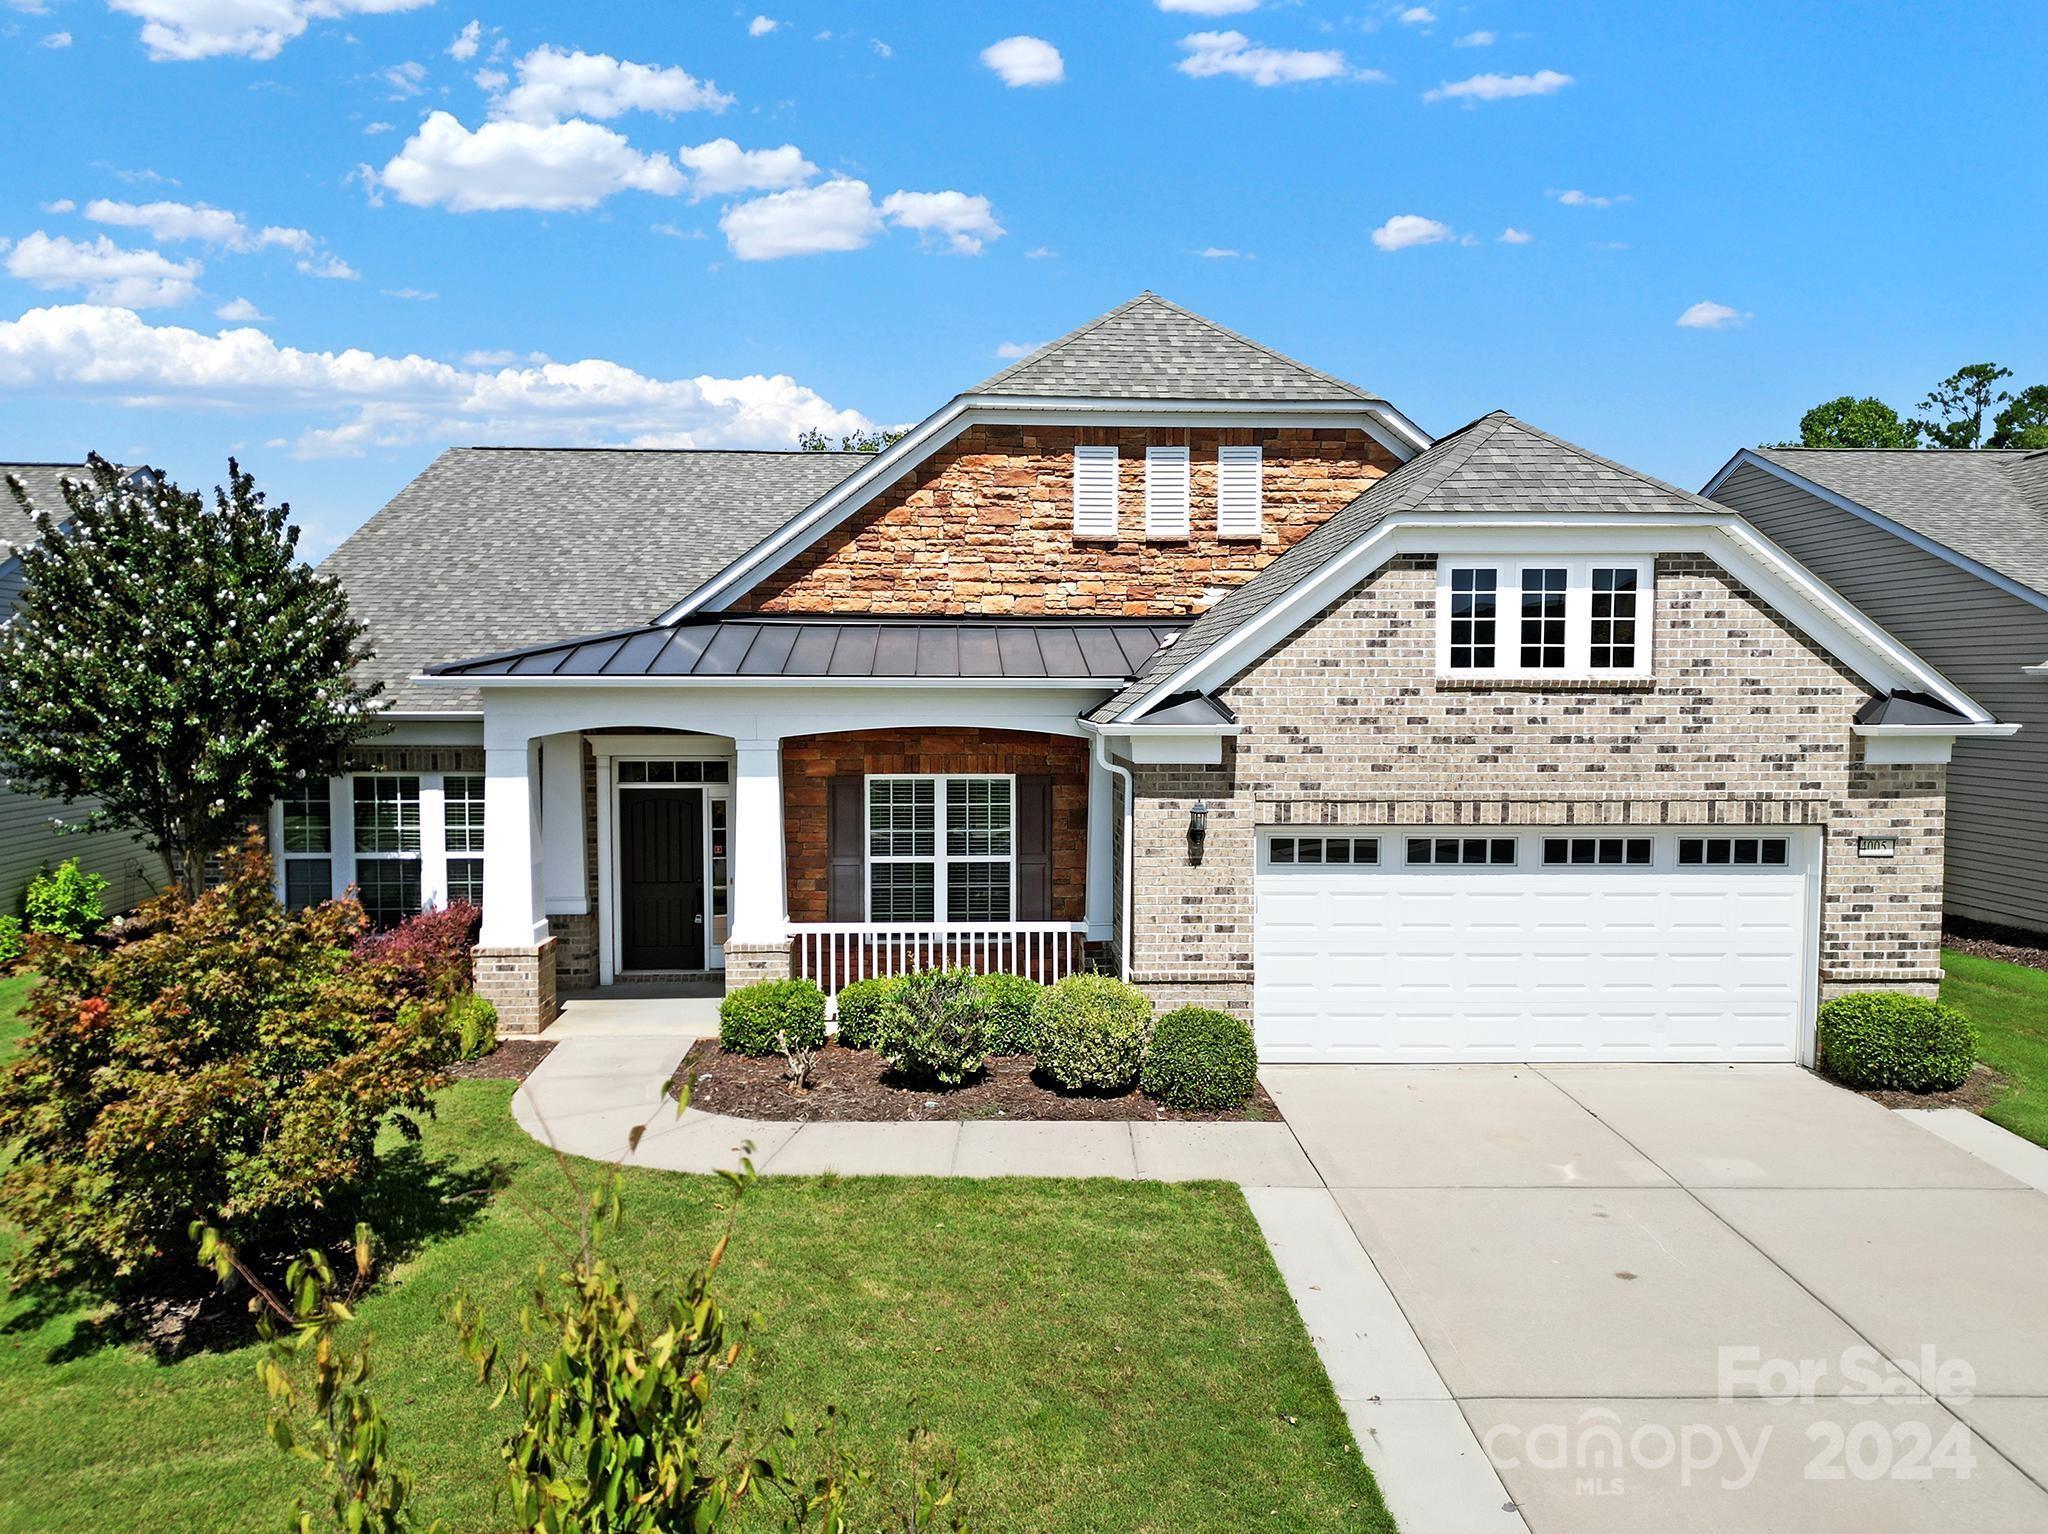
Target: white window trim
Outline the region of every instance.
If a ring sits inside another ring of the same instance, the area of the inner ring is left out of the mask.
[[[1119,536],[1120,510],[1120,454],[1117,446],[1077,445],[1073,451],[1073,535],[1077,538],[1114,540]],[[1107,472],[1107,506],[1084,504],[1084,488],[1099,498],[1103,487],[1093,481]]]
[[[1223,444],[1218,447],[1217,474],[1217,518],[1219,539],[1260,540],[1264,531],[1263,475],[1263,449],[1261,445]],[[1248,487],[1250,503],[1248,510],[1241,506],[1233,506],[1233,501],[1243,497]],[[1232,482],[1249,478],[1249,486]]]
[[[954,925],[976,927],[1004,924],[972,920],[951,924],[946,914],[949,908],[947,869],[950,861],[1007,863],[1009,922],[1017,920],[1017,778],[1011,773],[922,774],[918,773],[877,773],[864,775],[862,785],[863,821],[862,873],[863,877],[863,911],[867,921],[874,924],[871,867],[877,862],[934,864],[933,917],[930,923],[889,923],[893,925]],[[876,855],[872,853],[872,802],[869,790],[871,783],[891,781],[928,781],[934,785],[935,816],[934,853],[928,858],[921,855]],[[1008,784],[1010,808],[1009,849],[1006,857],[950,857],[946,849],[948,826],[948,785],[955,781],[981,782],[1002,780]]]
[[[1654,559],[1635,555],[1587,557],[1536,554],[1484,556],[1440,556],[1437,569],[1437,609],[1436,668],[1440,679],[1500,680],[1504,679],[1579,680],[1590,681],[1647,679],[1654,675],[1653,637],[1656,601]],[[1453,570],[1491,569],[1497,573],[1496,666],[1489,668],[1451,667],[1451,606]],[[1566,660],[1561,668],[1530,668],[1520,665],[1522,582],[1525,569],[1565,569],[1566,573]],[[1638,578],[1635,665],[1595,669],[1591,664],[1592,588],[1594,570],[1634,570]]]
[[[351,887],[360,890],[360,867],[367,862],[414,861],[420,866],[421,911],[440,908],[448,904],[448,864],[450,858],[483,858],[484,853],[462,851],[451,854],[446,847],[445,777],[479,777],[482,773],[396,772],[359,772],[329,777],[331,898],[338,898]],[[417,852],[391,853],[357,852],[355,846],[354,785],[358,779],[391,779],[418,778],[420,785],[420,848]],[[283,800],[272,804],[270,819],[273,846],[278,849],[273,886],[281,902],[286,896],[285,863],[294,858],[316,858],[319,854],[288,854],[283,851]]]
[[[1191,474],[1189,449],[1184,445],[1154,445],[1146,448],[1144,503],[1145,534],[1148,540],[1186,540],[1191,532]]]
[[[285,848],[284,801],[280,798],[271,809],[271,844],[276,850],[275,887],[279,903],[287,902],[289,893],[287,866],[294,861],[326,861],[329,865],[328,899],[333,899],[352,882],[353,859],[343,842],[344,827],[348,828],[348,847],[352,847],[352,791],[345,779],[314,779],[327,793],[329,811],[328,832],[329,847],[326,852],[291,852]]]

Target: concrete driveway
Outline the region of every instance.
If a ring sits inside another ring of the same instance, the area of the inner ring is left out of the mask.
[[[1269,1067],[1262,1076],[1528,1523],[1538,1533],[1795,1530],[1800,1534],[2048,1528],[2048,1198],[1902,1117],[1790,1067],[1376,1067]]]

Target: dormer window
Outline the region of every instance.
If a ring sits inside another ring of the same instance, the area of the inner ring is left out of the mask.
[[[1650,675],[1650,605],[1653,583],[1650,561],[1630,558],[1580,559],[1534,556],[1517,559],[1443,558],[1438,569],[1438,671],[1444,676],[1480,678],[1551,677],[1624,678]]]

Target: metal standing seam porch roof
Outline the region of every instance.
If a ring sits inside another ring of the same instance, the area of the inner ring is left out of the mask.
[[[1115,686],[1140,673],[1154,654],[1186,628],[1186,623],[1121,619],[855,618],[760,616],[707,619],[629,629],[429,667],[424,675],[445,678],[503,677],[616,679],[815,678],[822,681],[872,678],[1091,681]]]

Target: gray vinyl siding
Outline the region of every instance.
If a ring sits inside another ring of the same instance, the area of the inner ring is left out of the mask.
[[[20,914],[24,891],[39,869],[76,857],[83,868],[107,878],[106,907],[110,914],[129,909],[155,893],[167,879],[161,860],[132,838],[110,833],[60,833],[51,822],[58,818],[71,823],[83,818],[89,807],[82,804],[69,806],[0,787],[0,914]]]
[[[2021,667],[2048,661],[2048,613],[1852,514],[1750,465],[1733,474],[1716,495],[1877,623],[2004,722],[2021,725],[2020,734],[2004,740],[1958,741],[1949,777],[1945,907],[1948,914],[2048,932],[2048,677],[2025,675]]]

